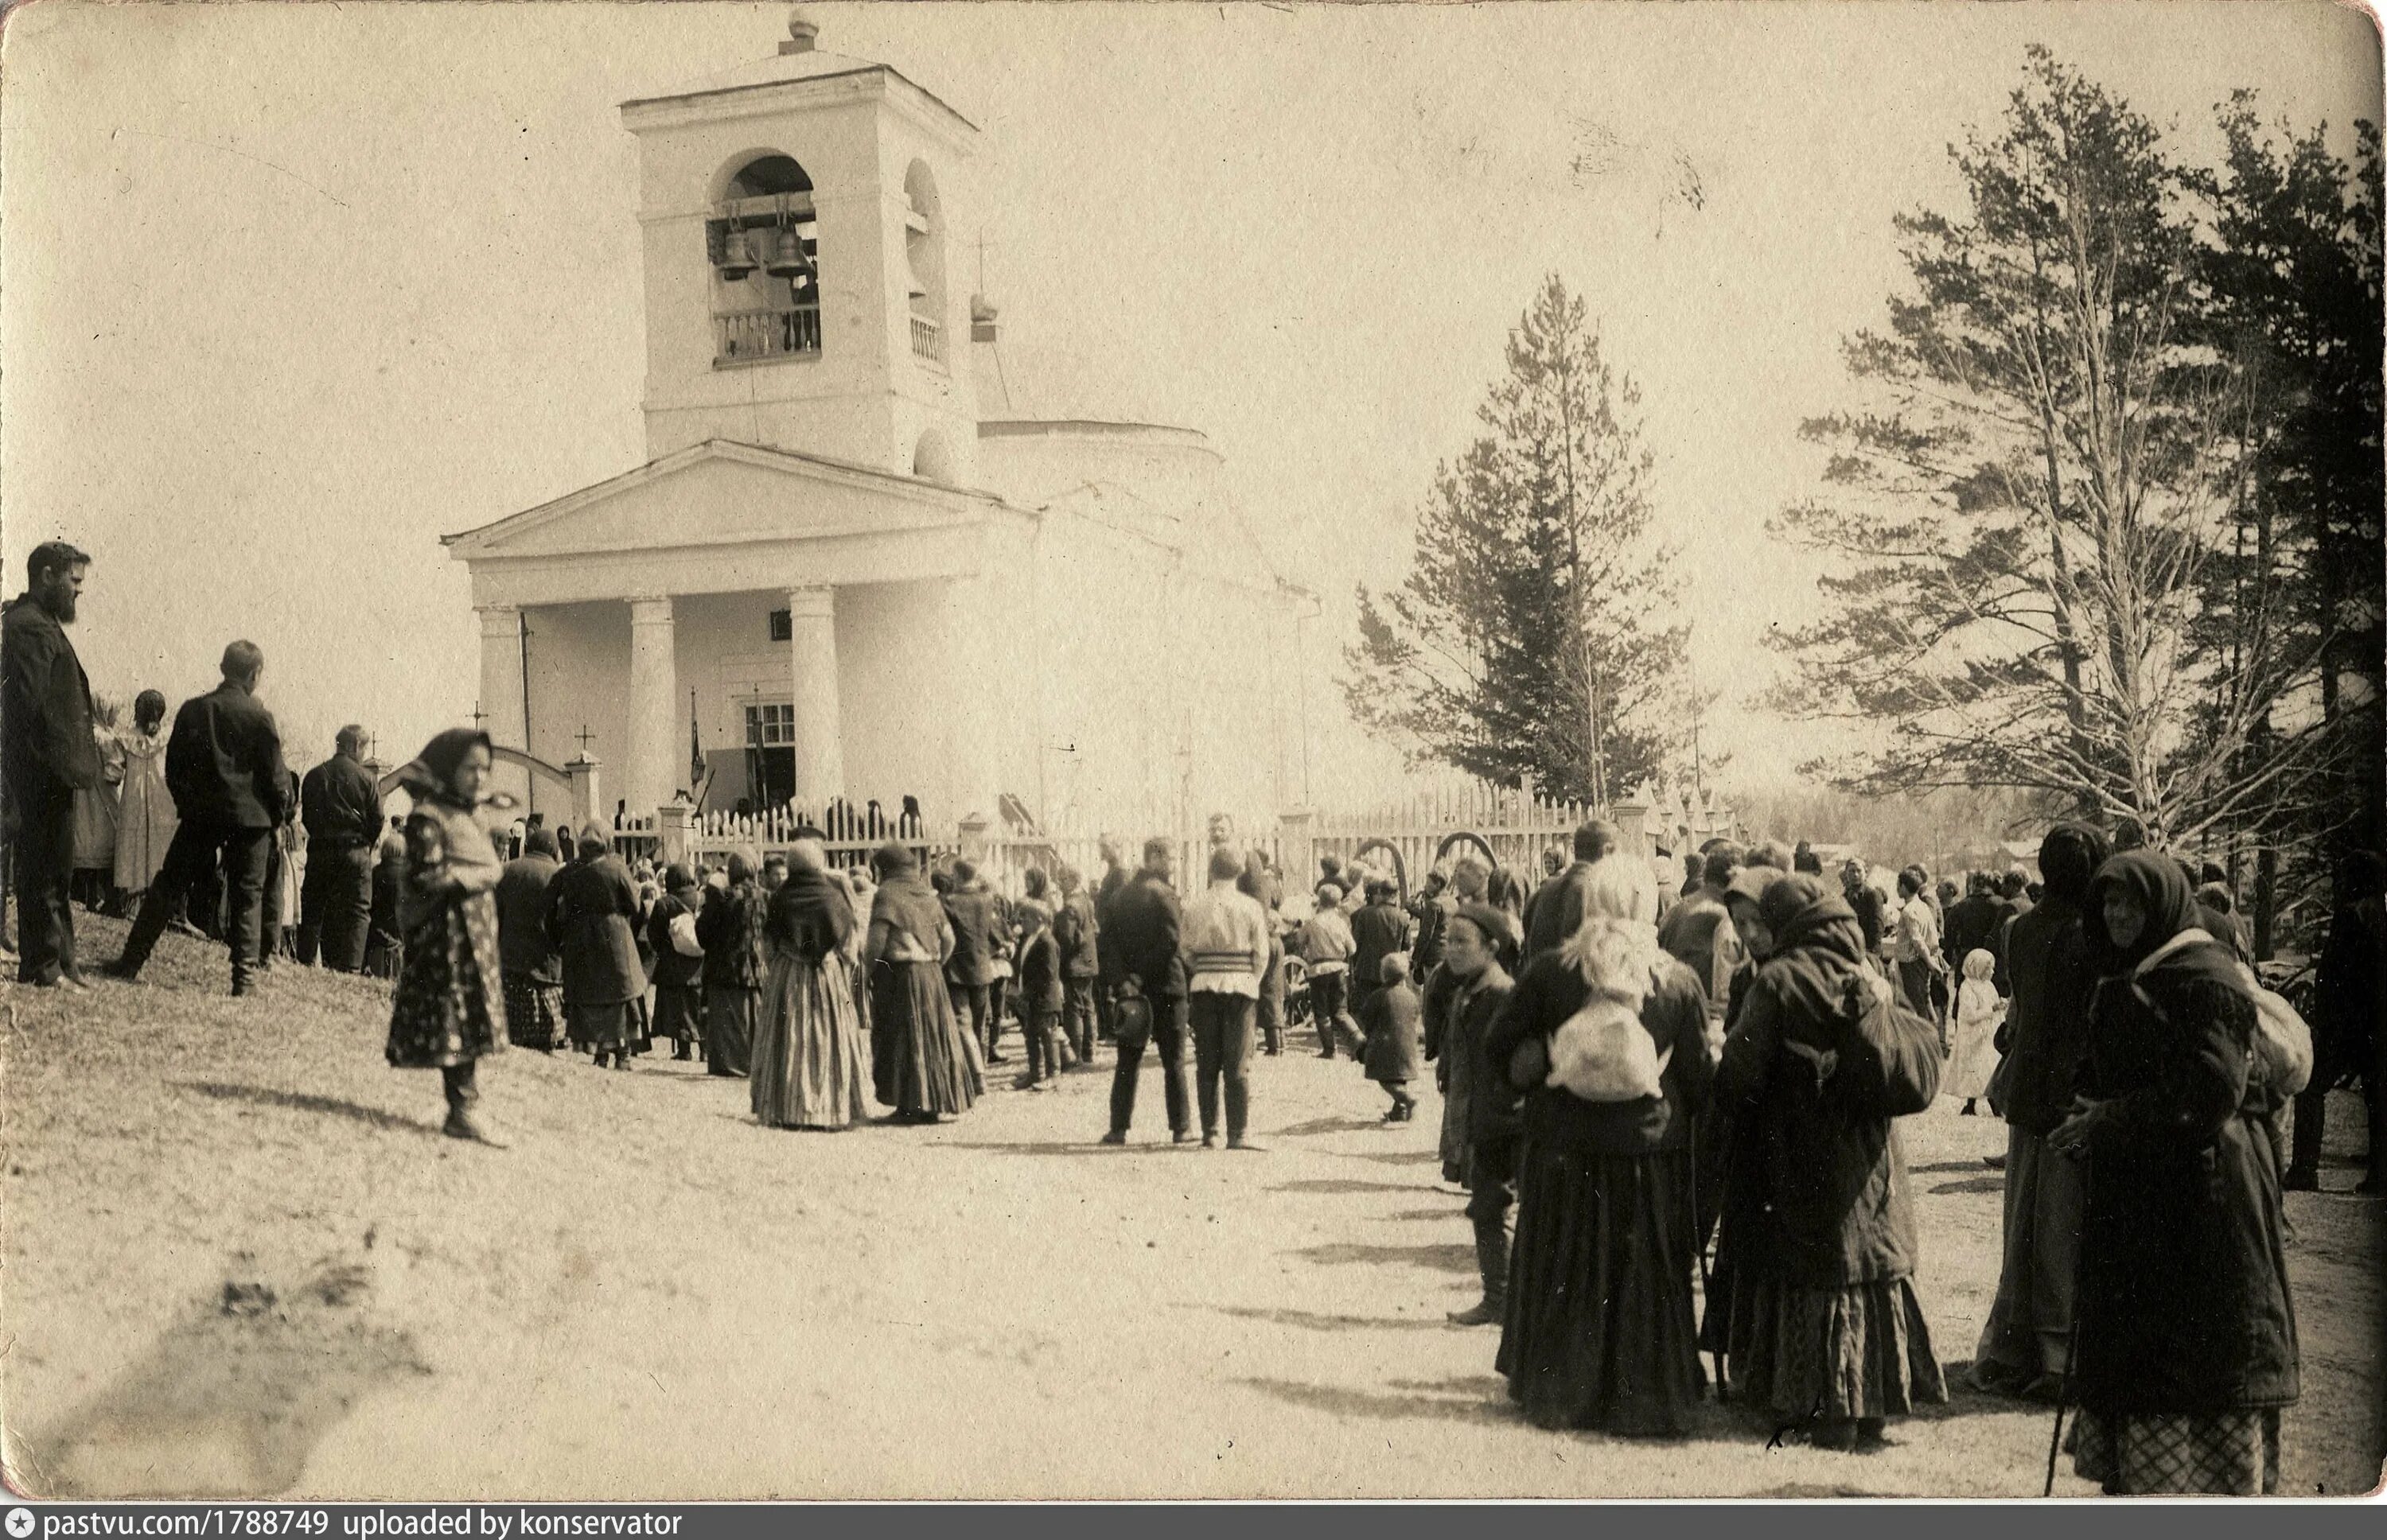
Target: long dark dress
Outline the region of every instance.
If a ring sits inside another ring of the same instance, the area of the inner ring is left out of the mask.
[[[2073,1388],[2079,1404],[2076,1470],[2115,1493],[2268,1494],[2278,1486],[2279,1409],[2299,1396],[2299,1354],[2282,1240],[2280,1174],[2248,1070],[2257,1016],[2225,948],[2199,941],[2157,961],[2137,978],[2107,977],[2093,1003],[2081,1089],[2103,1107],[2089,1141]],[[2191,891],[2170,860],[2133,852],[2106,862],[2095,882],[2095,895],[2118,881],[2133,888],[2151,918],[2125,965],[2196,923]],[[2094,893],[2084,924],[2096,955],[2103,934]]]
[[[749,1074],[764,1014],[764,991],[771,967],[764,930],[770,900],[751,878],[714,895],[698,916],[697,934],[706,952],[702,970],[708,1073],[730,1078]]]
[[[949,931],[937,896],[918,876],[902,876],[883,883],[874,899],[870,949],[874,1090],[878,1100],[909,1117],[929,1117],[966,1111],[984,1090],[984,1065],[979,1046],[954,1016],[941,958]]]
[[[642,1015],[633,1007],[642,1000],[647,979],[638,955],[634,925],[638,915],[637,892],[627,871],[618,858],[607,853],[575,862],[557,875],[549,884],[547,927],[562,960],[562,984],[570,1038],[577,1047],[601,1054],[638,1050],[643,1046]]]
[[[1894,1123],[1857,1076],[1842,1073],[1844,1002],[1864,965],[1862,931],[1845,902],[1811,877],[1798,880],[1809,885],[1795,912],[1775,916],[1777,949],[1750,983],[1718,1069],[1718,1093],[1735,1116],[1734,1142],[1718,1252],[1729,1289],[1708,1308],[1724,1320],[1708,1338],[1724,1342],[1742,1397],[1785,1424],[1871,1422],[1947,1396],[1913,1278],[1916,1250],[1907,1173]],[[1923,1070],[1932,1084],[1913,1090],[1920,1107],[1936,1092],[1936,1059]]]
[[[454,1067],[499,1053],[508,1043],[494,890],[502,871],[486,831],[467,808],[427,797],[419,802],[407,825],[408,875],[402,922],[405,926],[404,964],[397,986],[385,1054],[390,1066],[401,1067]],[[461,886],[460,891],[441,891],[450,880]]]
[[[1593,1428],[1619,1434],[1673,1436],[1688,1433],[1702,1384],[1691,1284],[1694,1264],[1690,1216],[1692,1117],[1708,1099],[1713,1070],[1705,1028],[1704,993],[1693,974],[1658,950],[1652,929],[1639,966],[1647,975],[1640,1023],[1668,1057],[1660,1082],[1664,1094],[1632,1102],[1591,1103],[1562,1088],[1536,1085],[1526,1095],[1517,1173],[1517,1224],[1497,1369],[1509,1378],[1510,1395],[1539,1426]],[[1590,997],[1584,975],[1563,948],[1533,958],[1486,1033],[1483,1055],[1488,1067],[1506,1067],[1522,1044],[1547,1041]]]
[[[847,1127],[865,1117],[866,1054],[860,1016],[854,1005],[850,966],[840,948],[854,925],[844,886],[822,873],[798,869],[770,901],[766,928],[771,953],[762,1024],[756,1038],[750,1084],[751,1107],[758,1120],[774,1127],[832,1130]]]

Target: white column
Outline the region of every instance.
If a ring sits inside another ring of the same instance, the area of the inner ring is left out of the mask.
[[[832,587],[814,587],[789,589],[790,645],[796,797],[801,805],[817,814],[830,801],[845,795],[838,661],[835,632],[835,591]]]
[[[631,635],[626,745],[622,793],[632,814],[651,817],[680,784],[682,773],[675,768],[676,695],[673,605],[669,597],[629,600]]]
[[[497,746],[527,751],[521,615],[516,605],[495,604],[476,607],[480,626],[480,681],[478,709],[482,715],[481,727]],[[527,805],[527,773],[518,767],[501,764],[494,768],[492,789],[512,794]]]
[[[946,599],[947,646],[945,650],[950,754],[946,781],[954,805],[932,812],[939,821],[958,821],[975,814],[991,819],[995,814],[995,738],[992,717],[995,681],[987,666],[993,642],[992,608],[986,576],[975,574],[949,580]]]

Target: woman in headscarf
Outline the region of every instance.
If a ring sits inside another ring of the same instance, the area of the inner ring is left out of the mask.
[[[94,704],[92,730],[101,776],[92,787],[76,789],[72,800],[72,886],[77,899],[90,908],[113,913],[112,888],[120,810],[120,783],[125,773],[127,756],[118,729],[118,709],[113,701],[100,701]]]
[[[1975,1356],[1972,1379],[1978,1389],[2049,1401],[2056,1399],[2069,1357],[2082,1197],[2078,1164],[2051,1155],[2046,1138],[2066,1116],[2075,1093],[2096,976],[2086,948],[2082,925],[2094,873],[2106,857],[2103,836],[2086,825],[2067,823],[2050,830],[2037,856],[2044,880],[2043,899],[2007,928],[2002,970],[2012,1001],[1997,1043],[2003,1055],[2003,1114],[2008,1125],[2003,1217],[2003,1256],[1998,1292]]]
[[[2262,1122],[2265,1089],[2249,1081],[2258,1017],[2233,956],[2202,931],[2192,889],[2176,863],[2149,851],[2111,858],[2095,876],[2083,931],[2100,971],[2075,1112],[2048,1136],[2051,1148],[2086,1162],[2078,1322],[2070,1386],[2080,1408],[2073,1434],[2077,1471],[2112,1493],[2269,1494],[2278,1488],[2280,1408],[2298,1398],[2298,1349],[2283,1249],[2280,1172]]]
[[[1852,909],[1819,877],[1801,874],[1768,883],[1742,936],[1761,963],[1726,1040],[1717,1078],[1718,1098],[1737,1120],[1717,1271],[1731,1279],[1724,1297],[1710,1304],[1727,1312],[1722,1338],[1742,1396],[1780,1429],[1803,1428],[1815,1446],[1865,1452],[1883,1446],[1886,1419],[1947,1395],[1913,1278],[1917,1251],[1907,1173],[1882,1078],[1859,1075],[1851,1033],[1859,1011],[1886,1008],[1892,988],[1867,966],[1863,934]],[[1937,1088],[1936,1029],[1914,1020],[1926,1048],[1900,1082],[1911,1111],[1927,1105]]]
[[[1484,1036],[1484,1062],[1503,1068],[1525,1093],[1517,1170],[1517,1221],[1497,1368],[1509,1380],[1509,1394],[1536,1425],[1674,1437],[1688,1433],[1701,1386],[1692,1295],[1690,1125],[1708,1097],[1713,1074],[1702,989],[1694,976],[1656,944],[1656,887],[1645,864],[1616,861],[1589,867],[1582,927],[1565,944],[1531,960]],[[1647,1031],[1657,1092],[1629,1100],[1592,1101],[1547,1079],[1558,1037],[1582,1013],[1622,1008],[1624,1031]]]
[[[637,952],[638,895],[626,865],[613,852],[610,836],[593,820],[584,827],[574,862],[550,882],[545,924],[561,958],[567,1031],[575,1046],[590,1054],[596,1067],[627,1070],[629,1054],[643,1050],[643,999],[647,978]]]
[[[168,705],[158,690],[145,689],[135,699],[133,729],[120,739],[124,758],[117,837],[114,849],[114,885],[124,892],[130,911],[137,913],[140,899],[156,877],[180,820],[162,774],[167,738],[162,729]]]
[[[895,1107],[898,1122],[928,1122],[966,1110],[983,1092],[984,1065],[977,1041],[958,1024],[942,973],[956,943],[942,905],[908,849],[891,841],[876,851],[872,861],[879,880],[864,949],[864,965],[871,978],[875,1090],[878,1102]]]
[[[405,960],[396,990],[385,1057],[394,1067],[439,1067],[449,1109],[444,1130],[448,1136],[495,1144],[473,1117],[477,1060],[502,1051],[508,1040],[494,891],[504,869],[478,814],[492,757],[487,735],[458,727],[436,735],[399,776],[415,803],[406,825],[407,865],[400,910]]]
[[[827,872],[820,843],[800,839],[789,851],[789,880],[770,897],[765,929],[771,953],[764,1010],[755,1040],[750,1086],[753,1115],[768,1127],[841,1130],[866,1117],[865,1041],[843,946],[856,926],[845,885]]]
[[[704,951],[703,973],[708,1073],[727,1077],[749,1074],[764,1014],[764,990],[771,973],[771,950],[764,934],[770,901],[760,886],[760,859],[753,851],[734,852],[727,859],[727,887],[708,901],[697,920],[697,934]]]

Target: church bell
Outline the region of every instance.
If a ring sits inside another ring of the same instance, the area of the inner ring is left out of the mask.
[[[782,228],[776,235],[766,271],[771,276],[792,279],[805,272],[808,266],[801,237],[793,228]]]
[[[752,256],[749,238],[743,230],[733,228],[726,234],[719,271],[724,280],[735,282],[745,278],[752,272],[756,265]]]

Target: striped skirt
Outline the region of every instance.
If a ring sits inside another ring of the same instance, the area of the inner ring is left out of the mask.
[[[749,1077],[751,1107],[758,1120],[772,1127],[836,1130],[865,1118],[866,1048],[844,960],[833,955],[817,966],[791,952],[775,953],[754,1039]]]

